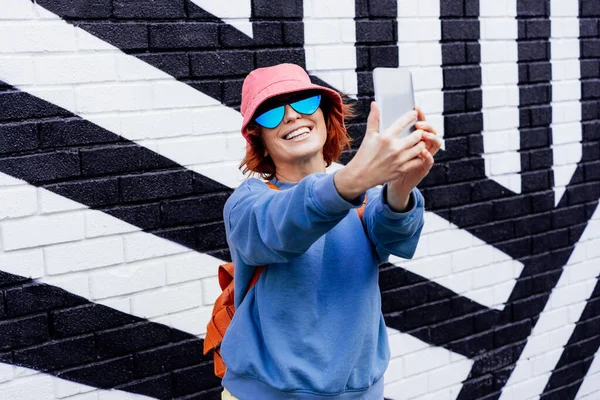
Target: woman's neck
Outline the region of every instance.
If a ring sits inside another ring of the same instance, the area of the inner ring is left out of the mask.
[[[313,158],[312,160],[305,162],[294,164],[282,164],[276,165],[276,177],[279,182],[299,182],[308,175],[315,173],[326,173],[326,162],[321,158]]]

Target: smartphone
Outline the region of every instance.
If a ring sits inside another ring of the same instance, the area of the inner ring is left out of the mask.
[[[415,109],[415,104],[412,77],[410,70],[406,68],[384,68],[378,67],[373,70],[373,80],[374,84],[375,100],[380,110],[379,130],[383,131],[388,128],[391,124],[407,112]],[[416,117],[403,131],[398,134],[398,137],[403,137],[408,135],[415,130],[414,126],[417,121]]]

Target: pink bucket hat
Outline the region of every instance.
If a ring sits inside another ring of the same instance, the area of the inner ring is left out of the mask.
[[[306,90],[316,89],[320,91],[329,99],[332,106],[338,109],[341,121],[341,126],[344,127],[344,123],[342,113],[342,100],[340,94],[331,89],[318,85],[312,83],[308,74],[303,68],[294,64],[285,63],[277,65],[253,70],[244,80],[242,89],[241,112],[243,120],[241,131],[247,142],[250,143],[249,135],[246,129],[258,107],[265,101],[273,97],[283,94]]]

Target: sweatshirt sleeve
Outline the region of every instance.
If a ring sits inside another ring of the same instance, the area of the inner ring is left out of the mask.
[[[335,174],[315,173],[308,176],[291,188],[279,191],[270,189],[265,183],[257,179],[251,178],[238,187],[226,202],[224,209],[224,219],[226,227],[227,240],[231,250],[236,251],[246,265],[261,265],[275,263],[288,262],[304,253],[315,241],[341,221],[351,209],[360,207],[364,199],[364,194],[349,202],[342,198],[335,187],[333,179]]]
[[[411,192],[409,204],[410,209],[404,212],[394,212],[388,205],[384,195],[387,188],[387,183],[381,189],[373,188],[368,191],[368,200],[363,219],[368,236],[374,247],[381,263],[388,261],[390,254],[407,259],[413,258],[424,223],[424,199],[417,187]]]

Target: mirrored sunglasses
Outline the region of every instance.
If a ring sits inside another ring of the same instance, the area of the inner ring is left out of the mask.
[[[285,112],[285,104],[283,104],[267,111],[255,118],[256,122],[263,127],[272,129],[278,126],[283,119]],[[321,99],[321,95],[315,95],[310,97],[289,103],[290,107],[299,113],[307,115],[313,114],[319,107]]]

